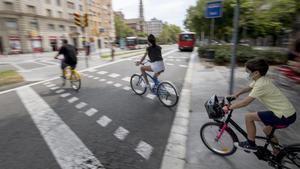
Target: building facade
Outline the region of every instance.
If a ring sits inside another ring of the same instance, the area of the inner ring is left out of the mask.
[[[112,7],[112,0],[89,0],[87,6],[86,6],[89,16],[89,23],[88,32],[87,32],[89,37],[94,43],[96,48],[98,48],[109,47],[111,42],[115,41],[115,32],[114,19],[114,15]]]
[[[0,28],[0,54],[22,53],[41,52],[55,51],[60,47],[62,39],[67,39],[71,45],[72,44],[79,48],[83,48],[83,37],[89,37],[93,39],[99,44],[94,46],[97,48],[104,47],[106,43],[108,44],[115,37],[113,15],[112,11],[111,0],[0,0],[0,24],[2,25]],[[86,30],[86,34],[84,36],[82,29],[74,24],[74,13],[76,12],[82,15],[88,11],[89,16],[89,26]]]
[[[155,18],[151,19],[151,20],[146,22],[145,27],[145,32],[148,34],[152,34],[157,37],[160,35],[163,30],[163,23],[162,21]]]

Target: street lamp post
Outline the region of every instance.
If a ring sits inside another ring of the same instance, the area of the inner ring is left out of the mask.
[[[229,93],[230,95],[233,94],[234,86],[234,77],[236,62],[237,49],[238,37],[239,22],[240,8],[240,0],[237,0],[236,3],[237,3],[235,7],[234,14],[234,27],[232,40],[233,44],[232,50],[231,65],[231,73],[230,80]]]

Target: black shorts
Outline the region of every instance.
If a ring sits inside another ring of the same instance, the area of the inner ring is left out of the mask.
[[[61,63],[61,69],[64,69],[69,66],[73,69],[77,68],[76,67],[76,64],[70,64],[63,61]]]
[[[291,116],[286,118],[286,117],[283,116],[282,118],[277,117],[272,111],[261,111],[263,112],[258,112],[258,115],[261,120],[264,124],[264,125],[268,126],[272,126],[281,125],[287,126],[295,122],[296,120],[296,113],[295,113]]]

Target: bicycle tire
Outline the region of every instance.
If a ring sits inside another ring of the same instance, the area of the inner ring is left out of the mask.
[[[224,132],[220,140],[219,141],[224,138],[225,137],[227,138],[223,140],[228,140],[228,138],[231,138],[231,142],[229,143],[231,147],[229,148],[220,146],[222,147],[220,148],[224,150],[216,150],[218,149],[211,147],[209,142],[208,144],[208,138],[206,138],[205,130],[206,130],[211,126],[215,126],[215,129],[219,129],[217,131],[212,134],[212,131],[208,132],[209,133],[213,135],[212,137],[215,138],[221,129],[223,125],[222,123],[212,122],[208,122],[203,125],[200,130],[200,136],[202,141],[207,148],[214,153],[223,156],[227,156],[231,155],[235,153],[237,149],[234,145],[234,142],[238,142],[238,138],[234,132],[233,131],[233,130],[227,127]],[[218,143],[219,144],[221,142],[218,142]]]
[[[172,83],[165,81],[163,82],[161,82],[158,86],[155,92],[156,92],[159,99],[162,104],[167,107],[171,107],[175,106],[178,102],[179,98],[178,93],[176,88]],[[171,96],[170,91],[167,91],[166,89],[167,87],[165,86],[169,85],[169,88],[173,90],[173,95],[175,96],[174,99],[175,99],[172,103],[168,104],[168,97],[169,96]],[[169,95],[165,98],[164,97],[166,96],[164,95]]]
[[[279,165],[275,168],[280,169],[299,169],[300,167],[300,148],[291,148],[293,149],[283,150],[283,152],[278,154],[277,158],[277,162],[281,165]]]
[[[76,90],[74,91],[79,91],[81,87],[81,81],[80,74],[78,72],[74,71],[75,72],[72,72],[70,79],[70,81],[72,89]]]
[[[139,86],[142,88],[140,89],[136,89],[135,87],[141,85],[140,82],[141,84],[141,81],[144,81],[142,77],[141,75],[137,74],[133,74],[131,77],[130,82],[131,88],[134,92],[134,93],[138,95],[142,95],[147,91],[147,87],[145,87]],[[143,84],[144,83],[146,82],[143,82]]]

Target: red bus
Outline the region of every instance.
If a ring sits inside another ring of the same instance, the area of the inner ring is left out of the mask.
[[[185,33],[180,33],[178,39],[178,47],[180,51],[186,50],[193,51],[195,44],[195,33],[193,32],[183,32]]]

